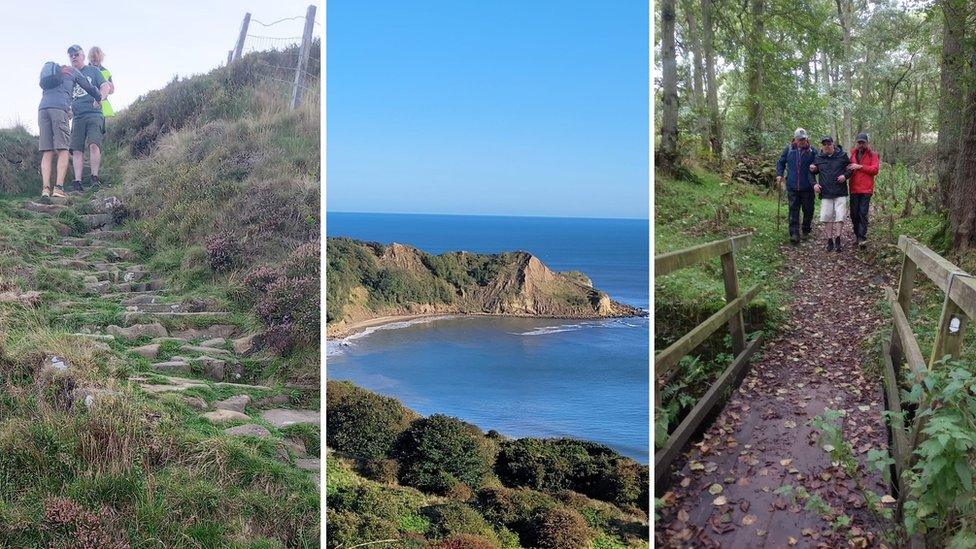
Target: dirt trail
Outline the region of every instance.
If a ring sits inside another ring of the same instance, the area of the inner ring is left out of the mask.
[[[787,324],[775,338],[764,343],[761,356],[753,361],[751,370],[707,432],[679,461],[656,526],[656,541],[660,547],[849,547],[880,546],[879,520],[868,510],[855,482],[838,466],[832,466],[830,455],[817,445],[818,435],[810,420],[828,408],[846,411],[841,420],[844,434],[867,477],[863,485],[880,496],[888,494],[885,482],[865,464],[870,449],[886,449],[888,442],[882,415],[884,403],[880,379],[866,379],[861,369],[869,339],[883,321],[877,305],[888,279],[863,260],[865,252],[854,249],[849,222],[843,231],[844,251],[827,252],[818,226],[808,242],[783,248],[786,260],[782,275],[793,281],[794,291]],[[850,527],[841,526],[845,519],[832,522],[806,507],[804,499],[776,491],[786,484],[820,496],[831,508],[830,518],[845,515],[851,519]]]

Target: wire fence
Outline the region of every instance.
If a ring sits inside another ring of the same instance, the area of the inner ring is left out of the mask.
[[[298,106],[304,93],[319,82],[320,68],[320,57],[317,51],[312,55],[312,44],[321,39],[321,24],[315,20],[315,6],[310,5],[305,15],[283,18],[267,23],[251,17],[250,13],[245,14],[237,40],[227,56],[227,64],[232,63],[248,53],[274,51],[282,54],[273,57],[273,63],[262,58],[257,60],[254,67],[258,76],[264,80],[290,88],[293,108]]]

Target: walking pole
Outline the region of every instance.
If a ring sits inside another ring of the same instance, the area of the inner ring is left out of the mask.
[[[777,215],[777,220],[776,229],[778,234],[780,229],[781,211],[781,207],[783,195],[783,191],[780,185],[776,182],[778,196]]]

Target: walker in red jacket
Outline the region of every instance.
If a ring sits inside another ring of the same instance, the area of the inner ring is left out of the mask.
[[[877,153],[870,148],[868,136],[866,133],[859,133],[856,138],[856,146],[851,152],[850,157],[852,164],[848,167],[854,171],[850,183],[850,214],[853,226],[854,235],[859,247],[864,248],[866,244],[870,201],[874,188],[874,178],[879,170],[879,158]]]

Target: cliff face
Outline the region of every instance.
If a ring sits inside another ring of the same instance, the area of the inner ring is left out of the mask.
[[[397,243],[382,245],[343,238],[329,238],[328,243],[328,317],[330,325],[337,327],[381,316],[413,314],[464,313],[582,318],[619,317],[644,315],[641,310],[612,300],[607,294],[596,289],[584,274],[577,272],[555,273],[533,255],[523,251],[491,255],[456,252],[433,256],[415,248]]]

